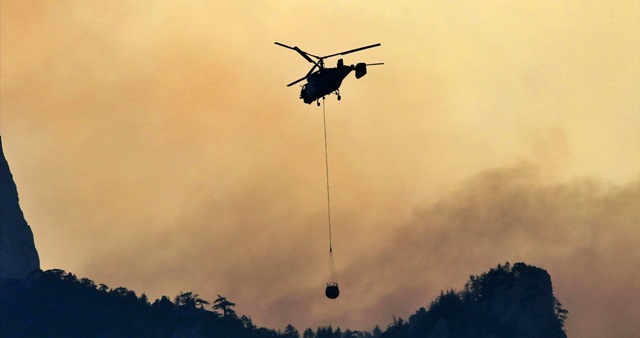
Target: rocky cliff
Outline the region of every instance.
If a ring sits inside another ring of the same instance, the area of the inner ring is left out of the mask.
[[[27,223],[20,208],[17,189],[2,147],[1,137],[0,139],[0,280],[12,278],[17,279],[24,279],[28,273],[39,269],[39,257],[35,246],[33,234],[30,227]]]
[[[408,337],[430,337],[434,338],[467,337],[487,338],[492,337],[529,338],[567,338],[563,328],[568,312],[554,295],[550,275],[543,269],[521,263],[511,265],[506,263],[478,276],[471,276],[463,291],[459,292],[452,291],[444,292],[432,302],[428,309],[422,308],[409,318]]]

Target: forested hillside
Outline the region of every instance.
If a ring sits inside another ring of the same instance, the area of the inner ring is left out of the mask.
[[[289,324],[284,331],[255,326],[248,315],[238,315],[234,309],[236,304],[221,295],[211,302],[192,292],[183,292],[172,298],[165,296],[152,301],[143,293],[139,295],[124,287],[112,288],[58,269],[34,272],[24,281],[9,279],[2,281],[0,299],[0,325],[2,337],[219,337],[356,338],[379,337],[383,338],[432,337],[566,337],[563,328],[568,313],[553,295],[550,277],[545,270],[522,263],[511,265],[506,263],[477,276],[471,276],[462,291],[444,291],[426,307],[421,308],[407,320],[396,318],[383,330],[377,326],[370,331],[360,331],[322,326],[315,329],[307,328],[301,332]]]

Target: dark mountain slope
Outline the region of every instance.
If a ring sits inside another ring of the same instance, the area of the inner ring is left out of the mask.
[[[123,287],[112,289],[103,284],[98,285],[86,278],[79,279],[73,274],[58,269],[32,273],[26,280],[6,279],[0,282],[0,287],[3,291],[0,301],[0,336],[5,337],[247,337],[255,338],[270,337],[301,337],[296,329],[290,325],[284,332],[255,326],[247,315],[238,317],[233,310],[234,304],[220,296],[212,305],[217,311],[208,311],[204,307],[208,302],[191,292],[182,293],[171,300],[165,296],[151,303],[145,294],[139,295]],[[304,338],[356,338],[379,337],[385,338],[426,337],[440,338],[449,337],[508,338],[527,337],[565,338],[563,328],[567,313],[553,295],[550,276],[545,270],[518,262],[512,266],[506,263],[478,276],[471,276],[463,291],[443,291],[428,307],[420,309],[407,320],[397,319],[383,332],[377,328],[370,332],[363,332],[319,327],[316,332],[310,329],[305,330]]]
[[[515,338],[519,337],[562,338],[566,337],[563,327],[568,311],[564,309],[558,299],[554,297],[550,275],[543,269],[517,262],[512,267],[508,262],[478,276],[471,276],[463,291],[457,292],[453,290],[443,292],[426,308],[421,308],[405,322],[392,324],[382,337],[431,337],[435,338],[454,337],[505,337]]]
[[[1,138],[0,141],[0,279],[13,278],[20,279],[25,278],[29,272],[39,269],[39,257],[35,247],[33,235],[30,227],[27,223],[20,208],[17,189],[7,161],[2,148]]]

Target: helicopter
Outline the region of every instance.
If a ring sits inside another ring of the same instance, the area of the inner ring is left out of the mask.
[[[359,63],[349,66],[345,65],[343,59],[339,59],[335,68],[325,68],[324,60],[339,55],[344,55],[382,45],[379,43],[324,56],[317,56],[304,51],[296,46],[292,47],[275,41],[276,45],[293,50],[300,54],[304,59],[313,64],[311,70],[303,77],[286,85],[291,86],[304,80],[308,81],[301,87],[300,97],[306,104],[310,104],[315,101],[320,107],[320,98],[324,99],[325,95],[336,94],[338,100],[342,100],[339,90],[343,80],[355,69],[355,76],[358,80],[367,73],[367,66],[383,65],[385,63]],[[317,60],[316,62],[312,58]]]

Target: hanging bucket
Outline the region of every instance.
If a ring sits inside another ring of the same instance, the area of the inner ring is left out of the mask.
[[[339,295],[339,291],[333,259],[333,251],[330,246],[329,255],[329,274],[326,287],[325,292],[326,297],[330,299],[336,299]]]
[[[339,291],[338,284],[336,283],[328,283],[325,290],[325,294],[327,298],[332,299],[336,299],[339,295]]]

